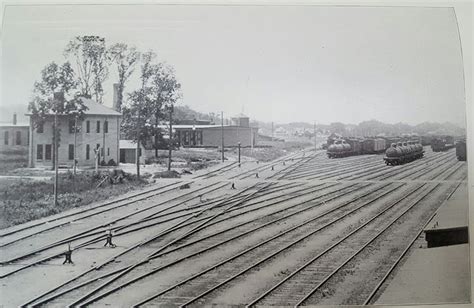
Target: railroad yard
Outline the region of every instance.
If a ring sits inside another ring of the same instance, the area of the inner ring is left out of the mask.
[[[352,156],[334,159],[328,158],[325,151],[311,149],[295,152],[270,162],[246,161],[240,165],[234,160],[176,179],[161,179],[144,190],[131,192],[112,199],[6,229],[0,231],[2,301],[4,306],[136,306],[199,306],[206,305],[293,306],[343,304],[374,305],[397,274],[398,268],[420,240],[424,229],[441,205],[467,187],[467,163],[456,159],[455,148],[440,153],[424,147],[425,157],[402,165],[386,166],[382,154]],[[62,264],[69,244],[73,264]],[[108,234],[113,234],[113,247],[104,246]]]

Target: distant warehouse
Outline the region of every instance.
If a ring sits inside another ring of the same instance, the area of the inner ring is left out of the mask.
[[[250,126],[249,118],[242,114],[241,114],[231,119],[231,124],[229,124],[222,126],[218,124],[204,124],[203,121],[195,121],[194,124],[179,124],[173,125],[173,131],[180,147],[220,147],[222,143],[222,133],[224,137],[224,147],[236,147],[240,143],[242,147],[250,147],[256,145],[256,139],[258,132],[258,128]],[[192,121],[186,121],[186,123],[192,123]],[[167,128],[167,126],[163,126],[163,128]]]

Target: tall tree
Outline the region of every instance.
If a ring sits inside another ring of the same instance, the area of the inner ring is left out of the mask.
[[[157,54],[152,51],[149,51],[141,54],[140,69],[140,81],[141,83],[140,88],[130,93],[128,103],[123,113],[123,126],[125,134],[137,143],[136,158],[137,172],[137,176],[140,176],[139,157],[139,150],[142,143],[143,142],[148,139],[149,128],[150,126],[147,122],[149,119],[150,112],[149,107],[151,105],[150,96],[150,88],[149,84],[154,72],[154,68],[153,61]]]
[[[67,58],[74,58],[76,66],[78,83],[80,87],[80,91],[82,95],[90,97],[94,95],[95,100],[99,103],[103,103],[103,94],[104,96],[103,84],[108,76],[108,72],[109,60],[105,43],[105,38],[97,36],[77,36],[68,43],[65,49],[64,53]]]
[[[33,125],[36,127],[43,124],[46,119],[53,117],[54,121],[52,137],[53,149],[53,167],[55,171],[54,192],[54,204],[57,205],[58,185],[58,151],[60,135],[60,123],[57,116],[70,116],[76,120],[83,115],[87,108],[77,94],[73,93],[76,86],[76,81],[74,76],[74,72],[69,62],[59,65],[53,62],[45,67],[41,72],[41,80],[34,83],[34,99],[30,102],[28,110],[32,113]]]
[[[130,47],[123,43],[116,43],[109,48],[108,53],[111,60],[116,64],[118,75],[118,95],[117,108],[120,112],[123,101],[123,95],[126,83],[129,78],[134,71],[135,67],[139,60],[140,54],[135,47]]]
[[[154,141],[155,157],[158,157],[158,149],[161,139],[161,132],[159,128],[160,120],[164,118],[165,108],[167,108],[170,113],[178,99],[182,98],[181,85],[176,78],[174,69],[170,66],[163,63],[159,63],[153,67],[153,74],[151,78],[151,87],[150,91],[151,97],[151,104],[150,108],[153,113],[149,116],[153,118],[154,130],[153,128]],[[173,133],[169,132],[170,140]]]

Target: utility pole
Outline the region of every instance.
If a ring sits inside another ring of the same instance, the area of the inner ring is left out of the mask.
[[[136,164],[137,178],[140,178],[140,166],[139,162],[140,142],[140,104],[138,105],[137,114],[137,121],[136,126],[137,124],[136,133],[137,137],[136,156]]]
[[[54,162],[55,164],[54,169],[55,173],[54,186],[54,205],[57,206],[58,204],[58,200],[57,202],[58,196],[58,127],[57,112],[56,110],[54,117],[54,155],[55,153]]]
[[[240,168],[241,166],[241,144],[242,143],[238,142],[238,164]]]
[[[221,111],[221,142],[222,142],[221,144],[222,152],[221,154],[222,162],[224,162],[224,126],[223,111]]]
[[[77,140],[77,116],[75,116],[74,129],[74,151],[73,172],[74,178],[76,175],[76,166],[77,158],[76,154]]]
[[[169,107],[170,112],[169,117],[169,142],[168,147],[169,145],[168,160],[168,171],[171,171],[172,155],[172,137],[173,133],[172,128],[172,115],[174,110],[174,106],[171,104]]]
[[[102,159],[106,162],[105,160],[106,154],[105,149],[106,139],[105,130],[107,118],[105,117],[104,116],[104,121],[102,129],[103,135],[103,140],[101,154]],[[108,121],[107,123],[107,131],[108,129]]]

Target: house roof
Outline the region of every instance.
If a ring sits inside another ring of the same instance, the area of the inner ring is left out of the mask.
[[[136,149],[137,145],[136,142],[135,142],[131,140],[119,140],[119,148],[122,149]]]
[[[118,116],[123,115],[119,112],[111,108],[107,107],[102,104],[100,104],[91,99],[82,97],[80,98],[84,104],[88,109],[84,112],[84,114],[89,115],[103,115]],[[31,116],[33,114],[29,113],[26,113],[27,116]]]
[[[84,105],[88,107],[88,110],[85,111],[85,114],[96,115],[106,115],[121,116],[121,113],[111,108],[110,108],[98,103],[91,99],[85,98],[81,98],[82,102],[83,101]]]
[[[238,114],[231,118],[250,118],[248,116],[242,113],[240,113]]]
[[[29,123],[18,123],[15,125],[11,123],[0,123],[0,127],[15,127],[22,128],[29,127]]]

